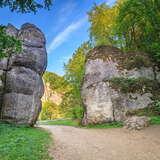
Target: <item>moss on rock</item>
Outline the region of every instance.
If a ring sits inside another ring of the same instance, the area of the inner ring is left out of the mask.
[[[109,46],[99,46],[97,47],[96,47],[87,54],[87,58],[85,59],[89,60],[88,59],[92,60],[101,59],[104,61],[108,61],[108,60],[112,59],[112,61],[117,62],[119,70],[120,69],[125,69],[130,70],[135,68],[148,67],[153,67],[155,65],[152,58],[149,55],[149,54],[142,52],[123,52],[119,49],[115,47]]]

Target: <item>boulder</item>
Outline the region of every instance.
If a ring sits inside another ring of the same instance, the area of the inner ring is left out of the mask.
[[[134,116],[127,118],[124,122],[124,126],[126,129],[135,130],[140,130],[144,128],[149,126],[150,122],[150,118],[149,118],[145,116],[139,116],[141,117],[135,116]]]
[[[129,111],[135,110],[148,107],[153,103],[154,92],[159,90],[160,86],[158,78],[160,72],[155,70],[155,65],[146,53],[137,53],[139,52],[131,53],[125,53],[121,52],[118,48],[107,46],[101,46],[93,49],[87,54],[87,58],[85,66],[85,73],[82,88],[81,94],[85,110],[83,121],[82,121],[84,125],[91,124],[102,123],[116,121],[123,121],[127,118],[125,114]]]
[[[41,110],[41,98],[43,94],[44,90],[43,82],[42,80],[42,76],[46,68],[47,64],[47,55],[45,45],[45,38],[42,32],[34,25],[27,23],[22,26],[20,30],[16,29],[13,25],[8,25],[7,30],[7,34],[16,37],[22,41],[22,52],[19,54],[14,54],[9,57],[4,59],[0,61],[0,70],[3,74],[2,84],[3,88],[1,102],[1,120],[13,123],[19,124],[34,125],[36,121]]]

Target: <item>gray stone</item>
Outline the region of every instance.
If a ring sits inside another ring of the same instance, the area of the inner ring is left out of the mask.
[[[6,33],[11,36],[16,37],[17,37],[18,33],[18,29],[13,26],[12,24],[8,24],[7,28],[6,29]]]
[[[98,123],[114,121],[123,121],[127,118],[126,113],[131,110],[135,110],[148,107],[153,103],[152,96],[153,98],[152,92],[146,93],[138,93],[140,92],[132,93],[123,93],[118,89],[113,89],[111,85],[109,80],[116,77],[131,78],[145,78],[149,80],[156,80],[156,74],[158,78],[160,72],[155,73],[155,72],[151,65],[150,67],[144,67],[136,68],[129,70],[122,66],[123,56],[127,56],[123,53],[122,55],[121,51],[113,47],[103,46],[102,47],[98,47],[90,51],[89,55],[86,62],[84,79],[81,92],[82,98],[85,108],[85,112],[84,117],[82,122],[86,125],[92,123]]]
[[[42,96],[44,91],[43,87],[42,78],[34,71],[29,68],[21,67],[14,67],[14,68],[7,72],[6,83],[6,93],[14,92],[17,93],[21,93],[25,94],[30,95],[34,93],[35,93],[40,97]]]
[[[86,117],[85,117],[88,124],[93,124],[106,122],[115,120],[114,119],[113,114],[113,105],[112,101],[109,87],[107,83],[103,82],[99,82],[99,83],[93,85],[89,87],[85,90],[84,88],[82,92],[83,102],[86,107],[87,105],[87,112]]]
[[[2,83],[3,90],[1,96],[1,104],[2,104],[0,109],[1,119],[8,122],[19,124],[34,125],[37,119],[41,109],[41,98],[43,94],[44,90],[43,82],[42,80],[42,76],[46,68],[47,64],[47,55],[45,45],[45,38],[42,32],[35,26],[27,23],[22,26],[20,30],[16,29],[14,26],[10,25],[7,28],[7,34],[14,36],[22,40],[22,53],[13,55],[0,61],[0,70],[3,74],[3,78],[0,82]]]
[[[140,130],[144,128],[149,126],[150,122],[150,118],[149,118],[145,116],[139,116],[141,117],[135,116],[134,116],[127,118],[124,122],[124,126],[126,129],[135,130]]]

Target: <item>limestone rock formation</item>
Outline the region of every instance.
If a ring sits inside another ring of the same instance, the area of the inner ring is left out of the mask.
[[[147,116],[143,116],[137,117],[139,116],[135,116],[127,118],[124,122],[124,126],[126,129],[135,130],[140,130],[144,128],[149,126],[150,118],[146,117]]]
[[[39,113],[41,109],[41,98],[43,94],[44,90],[43,82],[42,80],[42,76],[46,68],[47,62],[47,55],[45,45],[45,38],[42,32],[34,25],[27,23],[22,26],[20,30],[16,29],[13,25],[8,25],[7,29],[7,33],[12,36],[14,36],[22,41],[22,53],[18,54],[14,54],[11,56],[0,61],[0,69],[1,79],[0,84],[1,88],[0,92],[1,96],[1,120],[13,123],[20,124],[34,125],[38,117]]]
[[[57,105],[60,105],[62,103],[63,95],[62,93],[59,93],[53,90],[52,89],[50,86],[50,84],[44,81],[44,94],[42,98],[42,102],[51,101]]]
[[[113,47],[105,46],[100,46],[102,47],[97,47],[88,53],[87,58],[85,69],[85,73],[84,80],[82,88],[82,97],[85,108],[85,112],[84,117],[82,122],[84,125],[88,124],[92,124],[108,122],[117,121],[122,121],[126,119],[126,115],[128,111],[136,110],[142,108],[149,107],[153,103],[153,99],[156,93],[154,93],[160,86],[158,82],[159,81],[158,77],[160,72],[159,72],[157,67],[145,53],[123,53],[118,49]]]

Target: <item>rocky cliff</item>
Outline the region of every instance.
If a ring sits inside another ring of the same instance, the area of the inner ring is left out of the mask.
[[[141,108],[150,107],[159,94],[158,93],[160,90],[160,73],[158,68],[156,65],[146,53],[132,53],[122,53],[119,49],[112,47],[106,46],[102,46],[94,49],[88,53],[87,58],[85,69],[85,73],[83,85],[82,90],[82,96],[83,102],[85,106],[85,114],[83,120],[83,124],[93,124],[107,122],[118,121],[122,121],[126,119],[128,111],[136,110]]]
[[[53,90],[52,89],[49,83],[45,83],[44,81],[44,94],[42,98],[43,103],[44,102],[47,101],[51,101],[57,105],[60,105],[62,101],[63,96],[64,95]]]
[[[44,90],[43,82],[42,80],[42,76],[46,68],[47,62],[47,55],[45,45],[45,38],[42,32],[36,26],[27,23],[22,26],[20,30],[16,29],[13,25],[8,25],[7,29],[7,33],[12,36],[16,37],[22,41],[22,53],[18,54],[14,54],[11,56],[0,61],[0,71],[1,77],[0,86],[1,84],[0,90],[1,104],[0,108],[1,120],[13,123],[20,124],[34,125],[38,117],[39,113],[41,109],[41,98],[43,94]]]

